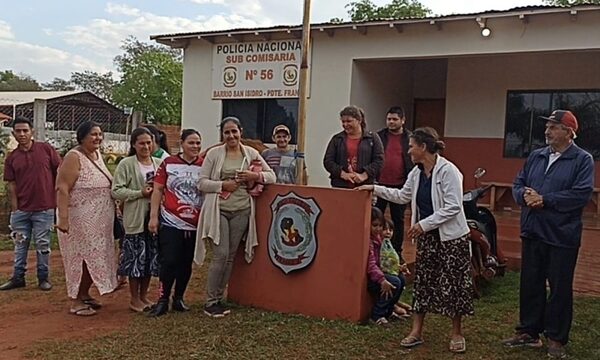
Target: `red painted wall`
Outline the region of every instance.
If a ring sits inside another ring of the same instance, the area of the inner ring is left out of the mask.
[[[488,173],[480,180],[486,182],[499,182],[512,183],[525,161],[525,159],[503,158],[503,139],[467,138],[445,138],[446,148],[444,152],[444,156],[456,164],[464,175],[464,186],[465,190],[472,189],[475,185],[475,180],[473,174],[478,167],[484,167]],[[598,161],[595,162],[595,187],[600,187],[600,165]],[[500,207],[503,204],[509,205],[511,201],[511,195],[507,193],[499,203]],[[594,206],[591,201],[585,211],[596,211]]]
[[[369,314],[371,301],[366,290],[367,278],[366,270],[368,254],[368,240],[371,199],[369,193],[349,190],[285,185],[269,185],[257,200],[256,206],[258,238],[259,242],[253,262],[249,265],[243,260],[242,251],[238,252],[228,290],[228,297],[236,303],[286,313],[295,313],[330,319],[344,319],[356,322],[366,320]],[[322,210],[316,228],[318,243],[318,251],[312,264],[307,268],[285,274],[271,262],[268,252],[267,239],[272,219],[271,204],[278,194],[286,194],[292,190],[297,196],[314,198]]]

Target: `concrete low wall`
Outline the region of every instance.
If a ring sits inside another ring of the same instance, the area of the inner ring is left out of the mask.
[[[369,193],[349,190],[285,185],[269,185],[257,200],[256,211],[259,246],[256,249],[254,261],[248,265],[244,260],[241,248],[236,259],[232,276],[229,284],[228,297],[238,304],[286,313],[294,313],[329,319],[344,319],[357,322],[366,320],[370,311],[371,301],[366,289],[367,281],[366,269],[367,265],[369,243],[371,198]],[[287,194],[291,191],[301,197],[314,199],[321,210],[315,229],[318,247],[314,260],[309,267],[286,274],[272,263],[268,251],[268,235],[272,219],[271,205],[277,196]]]

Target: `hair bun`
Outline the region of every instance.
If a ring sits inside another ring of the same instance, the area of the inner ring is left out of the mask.
[[[438,139],[435,143],[435,149],[439,151],[440,150],[444,150],[446,146],[444,142],[445,141],[439,140]]]

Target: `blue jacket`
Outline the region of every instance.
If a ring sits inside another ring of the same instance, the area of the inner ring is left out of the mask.
[[[594,184],[594,164],[592,156],[573,143],[550,167],[546,173],[546,168],[549,161],[550,148],[546,147],[533,151],[528,158],[523,168],[517,176],[513,184],[513,196],[516,202],[521,205],[521,237],[539,240],[554,246],[568,248],[576,248],[580,246],[582,230],[582,211],[591,198]],[[540,209],[534,209],[526,206],[524,199],[525,187],[529,187],[537,191],[543,198],[544,207]]]

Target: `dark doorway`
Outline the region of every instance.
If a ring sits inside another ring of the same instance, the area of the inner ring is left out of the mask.
[[[445,99],[415,99],[414,104],[414,129],[421,127],[428,126],[434,128],[442,138],[444,135],[445,113]]]

